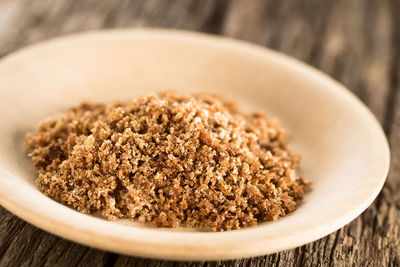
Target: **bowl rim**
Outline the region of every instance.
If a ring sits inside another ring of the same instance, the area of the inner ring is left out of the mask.
[[[99,30],[68,35],[46,40],[21,49],[4,57],[0,62],[0,68],[16,58],[23,57],[38,49],[62,43],[74,42],[78,39],[89,39],[94,38],[105,39],[126,36],[135,36],[143,38],[159,38],[200,42],[210,46],[216,46],[229,47],[247,53],[255,53],[261,56],[267,55],[288,66],[327,85],[325,90],[331,90],[337,95],[351,102],[357,109],[369,122],[371,131],[376,134],[380,149],[379,154],[383,167],[375,175],[379,180],[376,187],[371,192],[368,198],[360,201],[358,205],[348,210],[330,222],[322,224],[316,227],[300,229],[295,236],[281,238],[274,246],[266,245],[267,241],[260,233],[262,226],[253,227],[227,232],[209,233],[189,232],[171,232],[120,225],[113,227],[107,227],[111,232],[98,232],[96,227],[104,227],[104,223],[111,224],[100,219],[93,218],[90,225],[77,226],[71,221],[63,221],[48,214],[46,215],[39,210],[33,210],[22,205],[18,198],[7,193],[8,188],[3,179],[0,179],[0,204],[17,216],[40,228],[57,235],[86,245],[123,254],[163,259],[186,260],[216,260],[255,256],[273,253],[297,247],[321,238],[339,229],[351,221],[364,211],[372,202],[381,190],[388,174],[390,161],[390,152],[388,142],[381,126],[369,109],[355,95],[329,76],[314,68],[296,59],[276,51],[260,46],[242,41],[214,35],[179,30],[147,28]],[[223,250],[219,249],[221,244],[227,245]],[[76,216],[83,219],[83,214],[77,213]],[[4,174],[0,173],[0,178],[4,178]]]

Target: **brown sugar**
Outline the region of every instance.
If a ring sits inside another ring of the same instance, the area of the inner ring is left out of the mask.
[[[38,170],[37,186],[48,196],[81,212],[90,214],[98,213],[109,219],[128,218],[142,222],[149,222],[158,227],[196,227],[220,231],[236,229],[267,221],[275,220],[293,210],[303,195],[308,183],[303,180],[297,172],[299,157],[290,152],[287,145],[287,133],[277,120],[270,119],[263,113],[246,113],[241,111],[232,103],[204,94],[185,96],[169,92],[149,95],[126,102],[116,102],[108,105],[85,103],[70,109],[61,117],[42,122],[36,132],[27,135],[26,146],[30,157]]]

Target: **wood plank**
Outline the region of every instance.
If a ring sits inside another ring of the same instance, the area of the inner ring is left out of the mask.
[[[371,207],[352,223],[327,237],[299,248],[272,255],[234,261],[208,262],[204,266],[228,265],[243,266],[257,266],[270,265],[285,266],[292,265],[309,266],[313,265],[334,266],[352,262],[358,265],[396,266],[400,264],[400,197],[397,193],[400,189],[400,97],[399,93],[400,69],[400,2],[385,0],[293,1],[234,0],[208,1],[169,1],[155,0],[125,1],[87,0],[83,1],[53,0],[30,1],[26,0],[1,0],[0,5],[0,55],[4,55],[22,46],[52,37],[82,31],[103,28],[143,26],[177,28],[215,33],[250,41],[276,49],[314,65],[346,85],[362,99],[372,110],[389,134],[392,151],[392,165],[388,180],[381,194]],[[101,266],[125,266],[138,265],[172,266],[203,265],[199,263],[157,261],[118,255],[90,248],[53,236],[26,223],[0,208],[0,266],[54,266],[92,265]]]

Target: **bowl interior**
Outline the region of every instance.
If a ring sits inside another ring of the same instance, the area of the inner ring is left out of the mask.
[[[148,30],[137,30],[87,34],[46,42],[8,57],[0,63],[0,133],[0,203],[19,216],[42,228],[70,239],[90,245],[129,254],[176,259],[212,259],[242,257],[269,253],[297,246],[321,237],[339,228],[360,214],[373,201],[383,184],[388,168],[389,156],[387,143],[380,127],[368,110],[352,95],[331,79],[299,62],[265,49],[239,42],[194,34]],[[302,155],[301,172],[304,177],[312,182],[312,188],[296,211],[274,223],[265,223],[259,226],[225,233],[210,233],[186,232],[183,228],[172,231],[147,228],[137,224],[126,226],[79,213],[53,201],[40,193],[34,184],[35,173],[23,150],[23,143],[26,132],[33,130],[41,120],[54,116],[83,100],[110,102],[115,99],[129,99],[151,92],[166,89],[187,92],[212,92],[238,101],[241,106],[249,110],[262,110],[273,116],[278,117],[291,134],[291,149]]]

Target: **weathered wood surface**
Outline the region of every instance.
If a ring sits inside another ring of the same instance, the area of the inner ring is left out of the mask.
[[[42,0],[38,1],[20,0],[0,0],[0,57],[19,48],[38,41],[56,36],[82,31],[103,28],[143,26],[177,28],[220,34],[249,41],[275,49],[298,58],[322,70],[341,82],[354,92],[369,106],[383,126],[390,142],[392,154],[391,170],[383,190],[375,201],[361,216],[345,227],[322,239],[299,248],[268,256],[232,261],[194,263],[157,261],[124,256],[89,248],[57,237],[38,229],[14,216],[0,207],[0,266],[111,266],[152,265],[156,266],[217,265],[256,266],[272,265],[283,266],[349,266],[400,266],[400,260],[400,57],[400,0],[342,0],[334,1],[312,0],[288,0],[282,1],[266,0],[176,0],[172,1],[158,0],[113,1],[101,0]]]

